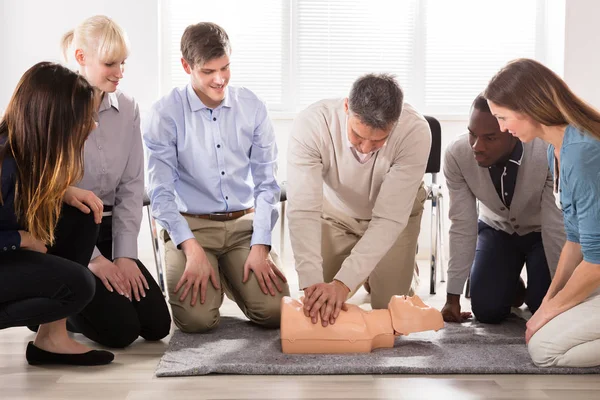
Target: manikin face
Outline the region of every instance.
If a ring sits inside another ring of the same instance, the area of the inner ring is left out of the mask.
[[[500,128],[497,120],[491,113],[473,108],[470,118],[468,127],[469,135],[469,142],[473,152],[476,161],[480,167],[488,167],[508,158],[516,142],[515,138],[511,136],[508,132],[502,132]]]
[[[395,125],[396,124],[391,124],[389,128],[383,130],[371,127],[361,122],[354,114],[349,111],[348,99],[345,99],[344,106],[347,117],[347,133],[349,141],[355,149],[361,153],[366,154],[376,151],[383,147]]]
[[[125,58],[116,60],[102,61],[95,55],[86,55],[83,50],[79,49],[76,52],[76,59],[79,65],[79,72],[96,88],[103,92],[111,93],[116,91],[120,81],[123,77],[125,62]]]
[[[493,115],[497,118],[501,131],[507,131],[520,140],[525,143],[532,141],[535,138],[540,136],[541,132],[541,124],[540,124],[527,115],[497,105],[491,101],[488,100],[488,104]]]
[[[229,68],[230,64],[229,56],[225,55],[221,57],[212,59],[201,65],[195,65],[192,67],[185,59],[181,59],[182,64],[186,73],[190,75],[192,87],[204,105],[210,108],[215,108],[222,102],[225,97],[225,90],[229,82],[231,73]]]

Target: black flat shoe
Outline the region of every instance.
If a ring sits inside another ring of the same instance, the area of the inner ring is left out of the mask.
[[[92,350],[88,352],[80,354],[66,354],[49,352],[39,348],[30,341],[28,344],[26,351],[26,359],[30,365],[49,365],[53,364],[86,366],[101,365],[109,364],[114,358],[114,354],[110,352],[101,350]]]

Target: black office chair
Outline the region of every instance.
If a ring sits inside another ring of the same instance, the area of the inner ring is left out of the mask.
[[[426,188],[428,193],[427,200],[431,200],[431,229],[430,234],[431,238],[430,257],[430,266],[431,270],[430,285],[430,294],[436,294],[437,271],[439,263],[441,275],[441,282],[445,282],[445,276],[443,254],[443,197],[441,189],[441,185],[437,183],[437,175],[440,171],[441,161],[441,126],[438,120],[431,116],[425,116],[431,131],[431,148],[426,169],[426,173],[431,173],[431,185],[427,185]]]

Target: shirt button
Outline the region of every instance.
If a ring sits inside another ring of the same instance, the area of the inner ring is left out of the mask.
[[[220,148],[222,146],[219,144],[218,143],[217,148]]]
[[[103,168],[102,171],[104,173],[106,173],[106,169]]]
[[[98,149],[101,150],[102,150],[102,146],[98,146]]]
[[[507,191],[506,193],[505,191],[504,195],[508,195]]]
[[[3,251],[7,251],[8,249],[9,248],[5,247],[4,246]]]
[[[501,207],[500,210],[503,211],[507,209],[505,207]]]
[[[213,121],[216,121],[217,120],[216,117],[213,117]]]
[[[16,246],[14,244],[11,248],[12,250],[16,250]]]
[[[519,229],[520,227],[520,225],[516,225],[515,224],[514,229]]]
[[[221,175],[225,175],[225,172],[223,171],[222,170]]]
[[[225,199],[228,200],[228,196],[225,196]]]

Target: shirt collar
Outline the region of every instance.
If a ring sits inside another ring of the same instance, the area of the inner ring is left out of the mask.
[[[112,107],[119,111],[119,107],[118,98],[116,92],[111,93],[107,93],[105,92],[98,112],[102,112]]]
[[[203,103],[195,92],[190,82],[186,86],[186,90],[187,96],[191,111],[194,112],[204,109],[213,110],[209,107]],[[231,108],[231,103],[229,85],[225,89],[225,97],[221,104],[215,108],[224,107]]]
[[[523,155],[523,145],[521,141],[519,140],[515,146],[509,158],[508,162],[511,162],[516,164],[520,166],[522,161]]]
[[[505,163],[501,164],[499,163],[491,166],[487,168],[490,168],[495,167],[502,168],[510,163],[516,164],[516,165],[520,166],[523,158],[523,145],[521,141],[519,140],[513,149],[509,157],[506,161]]]

